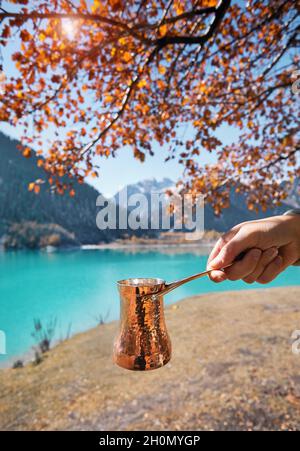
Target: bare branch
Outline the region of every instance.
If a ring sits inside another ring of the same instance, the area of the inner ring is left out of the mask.
[[[215,16],[211,24],[210,24],[206,33],[200,36],[173,36],[167,35],[161,38],[156,41],[156,45],[157,45],[161,48],[171,44],[198,44],[202,45],[206,43],[213,35],[221,22],[224,16],[230,5],[231,1],[229,0],[221,0],[218,7],[215,10]]]
[[[151,45],[151,41],[145,38],[136,32],[130,25],[108,17],[96,14],[80,13],[40,13],[36,12],[26,13],[15,13],[2,10],[3,11],[0,15],[0,22],[8,18],[13,19],[17,19],[25,22],[29,20],[46,19],[70,19],[97,22],[112,26],[117,27],[124,30],[129,34],[140,40],[145,42]]]
[[[216,13],[217,9],[216,7],[205,7],[207,8],[196,9],[189,11],[186,12],[173,17],[167,18],[163,16],[163,18],[159,21],[152,24],[148,23],[149,22],[143,23],[142,23],[134,27],[137,30],[145,28],[148,29],[155,29],[162,25],[165,25],[174,24],[180,21],[187,19],[192,19],[196,17]]]
[[[300,147],[298,146],[299,147],[294,147],[296,148],[288,153],[288,154],[279,156],[275,159],[262,166],[257,169],[258,171],[262,171],[270,168],[273,166],[277,165],[279,162],[288,160],[298,152],[300,151]],[[243,173],[248,173],[252,171],[252,169],[250,169],[246,171],[243,171]]]
[[[263,71],[262,76],[264,76],[268,74],[276,65],[286,52],[288,50],[289,50],[290,45],[294,42],[295,38],[297,37],[300,30],[300,26],[299,25],[296,29],[296,30],[290,37],[286,43],[281,49],[280,51],[275,57],[269,66]]]
[[[266,17],[263,21],[260,22],[246,33],[231,40],[223,45],[210,55],[208,56],[211,58],[220,52],[221,52],[227,48],[229,48],[234,45],[238,42],[244,40],[250,36],[256,31],[260,29],[265,25],[273,20],[274,18],[279,17],[282,12],[287,4],[290,3],[290,0],[284,0],[282,4],[279,5],[275,12]]]
[[[159,49],[155,48],[150,54],[147,58],[142,69],[135,74],[123,97],[120,109],[116,112],[113,118],[99,134],[92,141],[82,148],[80,153],[80,157],[85,154],[88,153],[93,146],[102,139],[111,128],[118,120],[122,116],[129,101],[132,93],[136,85],[139,81],[145,69],[153,60]]]
[[[170,44],[204,44],[212,36],[222,19],[230,4],[230,0],[221,0],[219,7],[210,7],[192,10],[170,18],[165,17],[169,8],[166,8],[165,13],[160,21],[154,24],[145,23],[134,26],[118,20],[97,14],[82,13],[78,12],[74,13],[54,13],[56,12],[46,13],[33,12],[27,13],[19,13],[11,12],[1,9],[0,18],[0,22],[6,19],[17,19],[25,22],[29,20],[46,19],[71,19],[97,22],[113,26],[125,30],[128,34],[149,45],[159,46],[161,48]],[[173,24],[179,21],[205,15],[214,13],[215,17],[205,34],[199,37],[185,36],[165,36],[156,40],[150,40],[136,31],[146,29],[156,29],[165,24]]]

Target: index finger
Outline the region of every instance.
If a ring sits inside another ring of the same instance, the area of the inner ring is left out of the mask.
[[[209,256],[207,263],[207,269],[210,269],[210,262],[215,259],[222,249],[232,238],[237,232],[237,225],[236,227],[223,235],[219,238]],[[221,282],[227,279],[227,278],[226,274],[222,271],[217,269],[208,274],[210,279],[215,282]]]
[[[207,267],[209,270],[209,263],[213,260],[215,259],[222,249],[233,237],[237,232],[239,230],[232,229],[231,230],[223,235],[219,238],[209,256],[207,263]]]
[[[246,231],[241,228],[222,248],[215,258],[211,260],[209,264],[211,269],[219,269],[233,262],[236,257],[243,252],[253,247],[256,247],[257,236],[256,233],[249,233],[249,231]]]

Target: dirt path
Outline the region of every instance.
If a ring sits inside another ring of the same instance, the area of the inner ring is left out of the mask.
[[[111,358],[112,341],[116,330],[116,323],[108,324],[76,336],[52,350],[43,363],[36,367],[30,365],[20,370],[4,370],[0,372],[0,429],[31,429],[136,430],[185,429],[189,430],[220,429],[300,429],[300,356],[291,353],[291,332],[300,328],[300,287],[287,288],[237,292],[223,292],[186,299],[167,309],[166,318],[173,345],[173,359],[167,366],[156,371],[144,373],[128,372],[112,365]]]

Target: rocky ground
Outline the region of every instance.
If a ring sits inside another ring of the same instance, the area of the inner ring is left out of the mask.
[[[186,299],[166,309],[166,319],[173,346],[173,357],[170,363],[163,368],[151,372],[141,373],[127,371],[113,365],[111,351],[117,323],[107,324],[78,335],[54,348],[40,365],[0,371],[0,429],[7,430],[186,430],[293,430],[300,429],[300,355],[293,354],[291,348],[291,334],[296,329],[300,329],[300,287],[215,293]]]

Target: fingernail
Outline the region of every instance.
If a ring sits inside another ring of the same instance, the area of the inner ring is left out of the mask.
[[[253,249],[252,254],[252,258],[255,260],[259,260],[260,256],[261,258],[262,252],[260,249]]]
[[[272,248],[270,251],[270,256],[274,258],[274,257],[278,255],[278,249],[276,248]]]
[[[210,265],[214,268],[220,268],[221,266],[224,262],[224,252],[222,249],[219,254],[210,262]]]
[[[228,278],[227,277],[225,273],[221,273],[217,272],[218,273],[213,273],[212,278],[213,281],[217,283],[224,281]]]
[[[221,267],[222,259],[221,259],[218,257],[215,258],[215,259],[211,261],[209,265],[209,269],[217,269]]]

